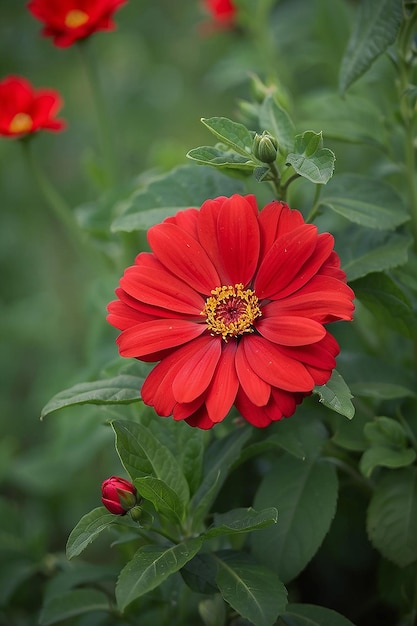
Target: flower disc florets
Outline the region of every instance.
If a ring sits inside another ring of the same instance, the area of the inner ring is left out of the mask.
[[[329,322],[352,319],[354,294],[348,286],[337,255],[333,249],[333,237],[328,233],[319,234],[315,226],[305,223],[301,213],[278,201],[271,202],[259,212],[254,196],[235,195],[230,198],[221,197],[205,201],[200,209],[187,209],[151,228],[147,234],[151,252],[138,254],[133,267],[127,268],[116,291],[117,299],[109,305],[108,321],[121,331],[117,341],[121,355],[157,363],[144,382],[141,393],[144,402],[154,407],[157,413],[206,429],[223,420],[233,405],[247,421],[260,428],[293,414],[298,403],[318,385],[326,384],[335,365],[340,346],[324,326]]]
[[[212,296],[207,299],[202,314],[206,316],[206,322],[209,329],[214,333],[221,335],[226,342],[229,337],[236,337],[246,332],[254,332],[253,324],[256,318],[261,316],[262,313],[258,303],[258,299],[251,289],[244,289],[242,282],[233,286],[226,286],[218,287],[211,292]]]

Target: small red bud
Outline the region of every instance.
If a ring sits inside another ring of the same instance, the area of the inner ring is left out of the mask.
[[[134,485],[127,480],[113,475],[102,483],[102,503],[110,512],[116,515],[124,515],[136,505],[137,499],[136,495],[137,491]]]

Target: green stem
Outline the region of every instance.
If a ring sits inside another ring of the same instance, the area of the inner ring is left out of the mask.
[[[168,533],[162,529],[160,528],[158,528],[152,527],[150,530],[155,533],[167,539],[172,543],[176,545],[177,543],[178,545],[178,540],[173,537]]]
[[[397,416],[403,427],[410,441],[410,442],[416,451],[417,453],[417,439],[415,435],[407,421],[402,414],[400,410],[397,411]]]
[[[112,133],[108,117],[106,103],[101,88],[98,69],[88,39],[85,39],[78,42],[78,48],[83,66],[88,80],[96,112],[102,153],[103,162],[105,167],[105,179],[103,182],[106,187],[113,185],[117,178],[117,168],[114,153]]]
[[[368,480],[354,468],[346,462],[341,459],[337,457],[331,456],[326,456],[321,459],[331,463],[340,469],[346,474],[352,478],[356,483],[366,489],[368,492],[373,490],[372,483]]]
[[[85,245],[85,239],[84,239],[70,207],[53,186],[39,165],[39,160],[34,157],[31,145],[31,138],[20,141],[22,147],[27,165],[45,200],[59,222],[61,223],[78,252],[80,244]]]
[[[315,194],[312,208],[309,214],[306,219],[306,222],[309,223],[313,221],[317,214],[320,205],[319,200],[322,188],[322,184],[316,184]]]
[[[80,252],[84,255],[84,259],[93,267],[95,271],[102,268],[102,264],[104,260],[99,251],[92,246],[77,222],[71,208],[65,200],[56,189],[45,174],[38,160],[33,153],[31,144],[33,138],[29,137],[20,141],[26,162],[29,170],[47,204],[64,230],[73,247],[77,257],[80,257]]]
[[[274,189],[274,191],[276,195],[279,200],[283,200],[286,198],[282,198],[282,190],[280,182],[280,173],[277,164],[274,162],[269,164],[270,170],[271,175],[272,173],[272,178],[269,179]]]

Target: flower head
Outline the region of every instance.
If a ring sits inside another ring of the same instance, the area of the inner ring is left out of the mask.
[[[40,130],[61,131],[65,126],[65,122],[55,117],[62,105],[61,95],[54,89],[41,89],[35,90],[31,83],[22,77],[10,75],[0,82],[0,135],[11,137],[21,137]]]
[[[115,11],[128,0],[30,0],[27,5],[30,12],[45,25],[42,30],[43,37],[52,37],[55,45],[59,47],[68,47],[78,40],[85,39],[97,31],[107,31],[114,30],[115,24],[112,18]]]
[[[231,28],[234,26],[236,19],[237,9],[232,0],[203,0],[203,5],[205,9],[210,15],[212,19],[212,24],[215,28],[226,29]]]
[[[206,429],[223,420],[234,404],[247,421],[260,428],[293,414],[297,404],[317,385],[324,385],[331,375],[339,349],[337,342],[324,326],[329,322],[352,319],[354,294],[347,284],[330,233],[318,233],[316,226],[305,223],[302,214],[280,201],[269,202],[259,213],[254,196],[233,195],[205,201],[200,210],[191,208],[180,212],[148,230],[148,241],[152,252],[138,254],[134,266],[127,268],[116,292],[118,299],[108,305],[108,321],[122,332],[117,339],[120,355],[150,362],[159,361],[143,383],[142,396],[145,403],[154,407],[157,413]]]
[[[126,480],[120,477],[112,476],[104,481],[102,484],[102,503],[110,512],[116,515],[124,515],[135,506],[137,499],[136,495],[137,491],[133,484]]]

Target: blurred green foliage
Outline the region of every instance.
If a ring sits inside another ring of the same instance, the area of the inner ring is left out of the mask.
[[[93,380],[116,355],[115,333],[105,322],[106,307],[124,265],[131,262],[139,245],[138,234],[126,235],[125,248],[131,254],[103,280],[86,269],[43,200],[23,161],[18,141],[0,141],[0,188],[1,336],[0,369],[1,373],[0,512],[0,577],[0,626],[29,626],[37,624],[46,582],[58,571],[69,567],[63,554],[68,534],[80,517],[100,502],[99,485],[103,479],[120,469],[110,428],[105,423],[112,414],[97,407],[70,408],[40,423],[41,408],[57,392],[81,381]],[[157,0],[153,2],[130,0],[116,16],[117,31],[93,36],[90,49],[99,68],[107,111],[113,130],[120,188],[149,173],[163,172],[186,161],[187,151],[207,142],[207,131],[199,120],[213,116],[239,117],[236,101],[249,98],[249,75],[258,72],[266,79],[271,72],[281,80],[280,97],[291,103],[298,130],[324,131],[326,142],[337,153],[336,170],[381,175],[395,185],[399,179],[394,164],[401,139],[391,131],[395,98],[394,90],[387,90],[395,75],[387,59],[382,57],[351,92],[355,110],[369,121],[369,135],[377,139],[357,146],[354,142],[357,128],[345,101],[337,93],[339,69],[350,32],[355,3],[342,0],[277,0],[270,15],[274,54],[271,59],[268,41],[253,50],[241,32],[219,32],[203,37],[200,24],[205,17],[197,0]],[[59,89],[65,103],[62,113],[69,125],[64,134],[40,133],[33,148],[43,167],[73,208],[94,201],[104,192],[92,94],[76,47],[60,50],[39,35],[40,26],[26,10],[24,2],[6,2],[0,6],[0,78],[13,73],[27,77],[35,86]],[[324,597],[309,586],[312,578],[301,579],[299,591],[319,602],[328,600],[332,584],[325,574],[330,554],[343,564],[345,578],[338,572],[336,597],[342,607],[346,600],[340,590],[358,576],[344,543],[346,532],[359,551],[365,543],[362,528],[365,507],[359,500],[352,505],[346,492],[339,506],[346,516],[340,516],[311,567]],[[100,541],[94,546],[96,562],[111,560]],[[373,563],[374,555],[368,544],[361,554],[364,569]],[[390,136],[390,159],[384,156],[377,142]],[[294,205],[302,205],[305,197],[302,183],[294,193]],[[325,227],[338,229],[339,219],[325,216]],[[353,140],[340,146],[335,127]],[[388,611],[386,621],[368,622],[367,626],[390,624]],[[381,93],[379,113],[372,108]],[[381,572],[381,587],[388,586]]]

